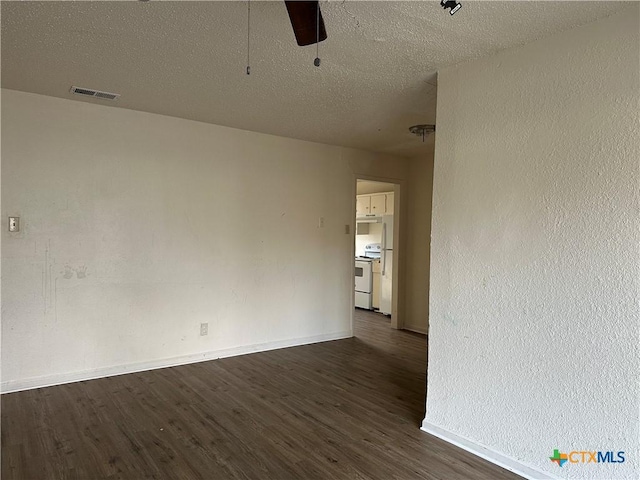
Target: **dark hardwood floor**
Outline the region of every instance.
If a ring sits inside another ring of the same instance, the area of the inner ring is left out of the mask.
[[[356,316],[356,338],[272,351],[207,362],[2,395],[2,479],[276,479],[514,479],[521,478],[419,430],[425,407],[426,338],[421,335],[391,329],[387,317],[358,310]]]

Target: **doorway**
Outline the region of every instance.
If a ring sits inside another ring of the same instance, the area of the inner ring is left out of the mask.
[[[378,322],[385,322],[391,330],[402,328],[398,311],[400,268],[399,258],[400,242],[400,184],[379,179],[356,178],[356,188],[354,242],[355,263],[354,276],[354,315],[361,319],[365,318]]]

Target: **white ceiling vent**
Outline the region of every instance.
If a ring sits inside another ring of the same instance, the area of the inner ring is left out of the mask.
[[[74,94],[79,95],[98,98],[108,100],[115,100],[119,98],[120,94],[111,93],[73,86],[72,85],[70,92]]]

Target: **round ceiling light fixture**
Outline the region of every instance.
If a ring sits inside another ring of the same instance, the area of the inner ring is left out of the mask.
[[[417,136],[422,137],[423,143],[426,137],[432,133],[434,133],[436,129],[435,125],[421,124],[420,125],[416,125],[409,127],[409,131],[413,134]]]

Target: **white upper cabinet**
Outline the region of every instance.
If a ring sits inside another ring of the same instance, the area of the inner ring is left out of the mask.
[[[361,216],[365,216],[370,214],[371,208],[371,199],[369,195],[361,195],[356,197],[356,216],[360,217]]]
[[[375,215],[382,215],[386,213],[386,194],[372,194],[371,197],[371,213]]]
[[[356,200],[356,216],[359,217],[369,216],[394,215],[394,192],[388,192],[386,193],[381,193],[357,195]]]
[[[392,192],[390,193],[385,194],[386,199],[386,203],[385,214],[388,215],[393,215],[394,213],[394,193]]]

